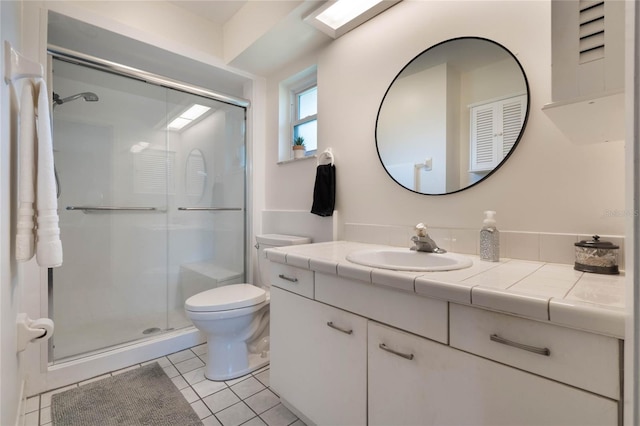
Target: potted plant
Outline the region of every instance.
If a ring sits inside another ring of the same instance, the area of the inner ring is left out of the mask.
[[[293,143],[293,147],[294,159],[297,159],[302,158],[305,156],[305,152],[304,137],[300,136],[298,136],[294,139]]]

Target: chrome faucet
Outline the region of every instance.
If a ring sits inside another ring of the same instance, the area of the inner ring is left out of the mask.
[[[412,237],[411,240],[415,243],[411,250],[422,252],[428,252],[432,253],[441,254],[446,253],[446,250],[439,248],[433,239],[428,235],[426,231],[427,227],[422,223],[420,223],[415,227],[417,235]]]

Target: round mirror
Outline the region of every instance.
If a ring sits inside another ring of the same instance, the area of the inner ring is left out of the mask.
[[[423,194],[438,195],[453,193],[466,189],[487,178],[504,163],[516,147],[524,131],[529,111],[529,87],[524,71],[515,56],[501,45],[491,40],[475,37],[462,37],[442,42],[424,51],[405,66],[395,78],[385,94],[378,112],[376,127],[376,143],[379,157],[389,176],[406,189]]]
[[[200,199],[203,197],[207,180],[207,171],[204,154],[198,149],[192,149],[187,157],[185,171],[185,189],[186,195],[192,197]]]

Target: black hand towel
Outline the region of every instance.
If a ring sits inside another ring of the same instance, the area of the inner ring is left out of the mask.
[[[335,195],[336,187],[335,166],[331,164],[325,165],[318,165],[315,183],[314,187],[313,202],[311,213],[324,217],[328,216],[332,216],[335,205]]]

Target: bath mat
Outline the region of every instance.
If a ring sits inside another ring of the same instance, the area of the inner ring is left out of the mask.
[[[52,395],[51,412],[53,426],[116,426],[136,426],[140,425],[151,426],[191,426],[202,425],[200,419],[178,389],[157,362],[124,373]]]

